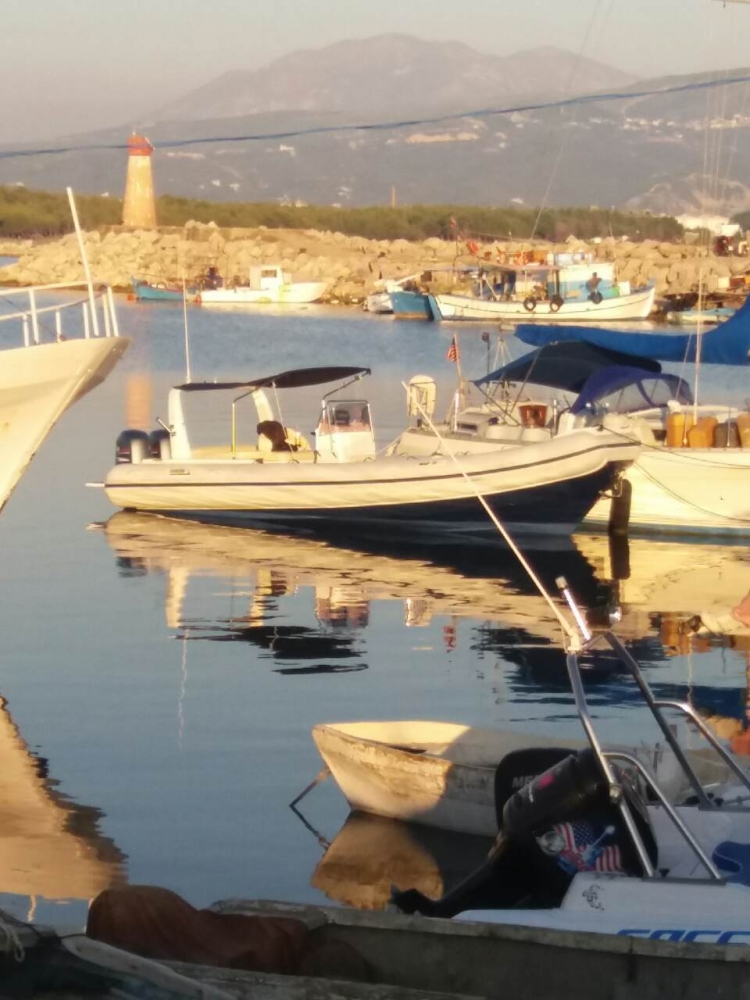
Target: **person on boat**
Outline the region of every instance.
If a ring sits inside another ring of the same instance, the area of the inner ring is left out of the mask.
[[[586,283],[586,288],[589,294],[589,298],[592,299],[594,295],[599,294],[599,286],[601,282],[601,278],[599,277],[597,272],[593,272],[591,276]]]
[[[283,427],[280,422],[273,420],[268,420],[258,423],[256,430],[259,437],[270,441],[272,452],[292,451],[297,450],[288,441]]]

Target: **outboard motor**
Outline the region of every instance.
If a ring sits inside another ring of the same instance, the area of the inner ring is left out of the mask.
[[[393,891],[392,900],[403,912],[448,918],[467,909],[506,909],[522,905],[526,907],[559,907],[574,876],[581,872],[603,872],[635,876],[643,875],[641,864],[618,808],[610,800],[609,785],[591,748],[576,754],[554,749],[519,750],[505,757],[496,771],[496,808],[501,830],[486,863],[440,900],[432,900],[415,890]],[[615,773],[651,861],[656,866],[656,845],[641,795],[626,773]],[[557,755],[558,761],[533,778],[534,768]]]
[[[171,457],[171,436],[169,432],[163,428],[157,428],[148,435],[149,449],[149,454],[152,459],[168,461]]]
[[[130,463],[137,464],[150,456],[150,441],[149,436],[146,432],[135,429],[125,429],[117,438],[116,444],[115,463],[120,464]]]

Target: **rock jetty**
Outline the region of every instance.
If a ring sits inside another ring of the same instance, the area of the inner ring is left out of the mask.
[[[292,274],[295,280],[326,281],[330,285],[325,299],[331,303],[358,304],[377,287],[378,281],[432,269],[433,289],[447,288],[452,280],[448,271],[433,270],[457,263],[470,264],[483,259],[497,261],[497,253],[537,250],[548,252],[593,251],[598,259],[616,261],[618,278],[635,286],[654,281],[659,296],[688,294],[696,290],[701,279],[705,293],[719,293],[728,287],[729,279],[750,269],[750,260],[745,257],[715,257],[704,247],[681,243],[605,239],[595,245],[570,238],[563,244],[515,242],[481,244],[478,258],[469,254],[465,244],[434,238],[416,242],[404,240],[372,240],[329,231],[269,229],[220,229],[214,224],[189,223],[182,227],[140,231],[117,227],[86,233],[85,240],[92,273],[97,280],[127,291],[133,276],[153,282],[195,281],[213,265],[226,280],[242,282],[252,265],[277,264]],[[82,280],[83,274],[76,236],[72,234],[52,241],[8,241],[0,244],[0,253],[18,256],[18,262],[0,271],[0,284],[22,286]]]

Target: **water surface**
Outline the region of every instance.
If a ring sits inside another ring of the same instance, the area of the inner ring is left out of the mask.
[[[0,905],[39,919],[81,921],[89,898],[119,880],[166,885],[200,906],[229,895],[381,905],[384,897],[382,856],[431,892],[477,860],[486,846],[359,817],[347,822],[348,810],[332,781],[319,786],[302,804],[307,827],[287,806],[321,768],[309,731],[320,720],[426,718],[577,736],[556,623],[509,554],[497,548],[421,550],[356,551],[303,539],[115,513],[101,491],[84,485],[105,477],[119,430],[166,415],[166,389],[185,376],[182,306],[122,304],[119,325],[134,343],[107,383],[70,410],[55,428],[0,517],[1,642]],[[598,618],[619,609],[618,632],[637,653],[658,694],[690,699],[721,734],[745,748],[749,631],[731,616],[750,588],[746,547],[639,541],[612,553],[606,538],[582,535],[553,552],[531,551],[529,556],[549,585],[561,571]],[[444,408],[455,385],[455,367],[444,358],[453,331],[430,324],[405,324],[346,311],[309,310],[279,315],[189,310],[192,378],[250,378],[305,365],[348,364],[373,368],[367,389],[381,445],[405,424],[402,381],[419,372],[436,375]],[[625,676],[602,668],[588,677],[592,702],[609,739],[653,737]],[[316,421],[320,390],[308,390],[282,402],[285,420],[307,434]],[[745,373],[705,368],[701,380],[706,391],[741,402],[746,389]],[[487,350],[478,328],[460,333],[463,371],[480,376],[488,366]],[[205,433],[228,434],[228,409],[217,405],[207,412]],[[507,351],[525,350],[510,337]]]

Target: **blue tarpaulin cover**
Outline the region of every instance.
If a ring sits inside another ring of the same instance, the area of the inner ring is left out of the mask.
[[[520,324],[514,331],[516,336],[525,343],[535,346],[542,346],[553,341],[566,340],[577,340],[631,354],[663,361],[694,362],[696,357],[697,333],[679,334],[655,332],[627,332],[587,326],[575,326]],[[700,356],[702,363],[729,365],[747,365],[750,361],[750,297],[735,314],[715,328],[702,334]]]

